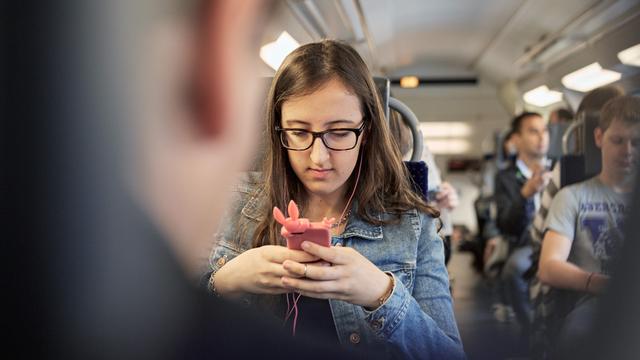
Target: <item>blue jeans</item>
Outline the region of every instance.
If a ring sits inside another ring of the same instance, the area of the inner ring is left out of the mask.
[[[523,278],[523,274],[531,267],[531,258],[532,250],[531,246],[526,245],[513,250],[506,262],[502,271],[501,277],[508,300],[513,309],[517,319],[521,326],[525,335],[529,333],[532,319],[532,311],[529,299],[529,282]]]
[[[564,321],[559,335],[560,343],[572,343],[577,339],[581,338],[588,334],[592,327],[592,323],[595,315],[598,304],[597,298],[593,297],[578,304],[567,316]]]

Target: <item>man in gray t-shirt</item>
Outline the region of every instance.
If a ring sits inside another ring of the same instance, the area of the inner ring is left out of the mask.
[[[640,98],[631,96],[622,96],[611,99],[604,105],[594,136],[596,144],[602,151],[602,170],[596,177],[563,189],[553,199],[544,227],[545,231],[539,264],[538,279],[555,289],[568,290],[560,292],[568,296],[562,300],[560,315],[566,314],[561,335],[565,344],[588,329],[595,305],[595,295],[602,293],[608,283],[612,268],[611,263],[617,250],[623,244],[622,225],[624,220],[627,198],[633,188],[640,148]]]

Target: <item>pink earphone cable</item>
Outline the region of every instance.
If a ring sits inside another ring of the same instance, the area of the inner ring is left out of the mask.
[[[287,305],[287,313],[285,317],[283,325],[287,322],[291,315],[294,314],[293,322],[292,331],[293,336],[295,336],[296,328],[297,324],[298,310],[297,304],[301,296],[301,294],[287,293],[286,295]],[[293,306],[291,306],[291,304],[289,300],[289,295],[292,294],[292,298]]]
[[[291,315],[294,314],[293,320],[292,331],[293,336],[295,336],[298,316],[299,312],[298,309],[297,304],[301,296],[301,294],[286,293],[287,308],[287,312],[284,321],[283,326],[287,322]],[[346,205],[338,221],[341,221],[344,215],[349,207],[354,196],[358,185],[361,171],[362,161],[362,152],[360,158],[356,180],[354,187]],[[293,305],[292,307],[289,298],[289,294],[292,294],[292,299]],[[286,199],[284,203],[286,206]]]

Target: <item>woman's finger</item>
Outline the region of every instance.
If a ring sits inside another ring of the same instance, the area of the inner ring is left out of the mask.
[[[291,268],[284,267],[283,264],[273,263],[271,263],[273,275],[278,278],[278,280],[284,276],[298,278],[303,277],[303,274],[298,271],[294,271],[298,269],[296,268],[292,270],[291,269]],[[289,262],[293,262],[292,261],[288,260],[285,260],[285,263]],[[296,262],[292,263],[298,264],[300,264]]]
[[[295,262],[287,259],[283,264],[283,268],[290,273],[294,275],[294,277],[305,277],[314,280],[335,280],[340,278],[341,268],[337,267],[328,266],[329,264],[325,262],[320,263],[304,264]]]
[[[344,264],[349,260],[345,252],[345,248],[333,246],[334,247],[324,247],[308,241],[304,241],[301,245],[302,249],[306,252],[328,262],[332,264]]]
[[[319,258],[307,252],[300,250],[292,250],[287,248],[283,246],[264,246],[260,249],[263,249],[266,259],[272,262],[276,263],[281,264],[288,259],[299,262],[311,262],[319,260]]]
[[[323,281],[291,278],[287,277],[282,277],[282,284],[286,287],[296,291],[303,291],[309,293],[319,294],[332,293],[341,293],[341,287],[338,281],[334,280]]]

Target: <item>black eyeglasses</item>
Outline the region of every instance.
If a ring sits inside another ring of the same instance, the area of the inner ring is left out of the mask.
[[[319,137],[327,148],[336,151],[344,151],[353,149],[357,144],[358,139],[364,129],[365,121],[357,128],[341,128],[331,129],[319,132],[315,132],[303,129],[295,128],[281,128],[276,126],[275,130],[280,133],[280,140],[283,146],[287,149],[297,151],[303,151],[309,149],[315,141],[315,139]]]

